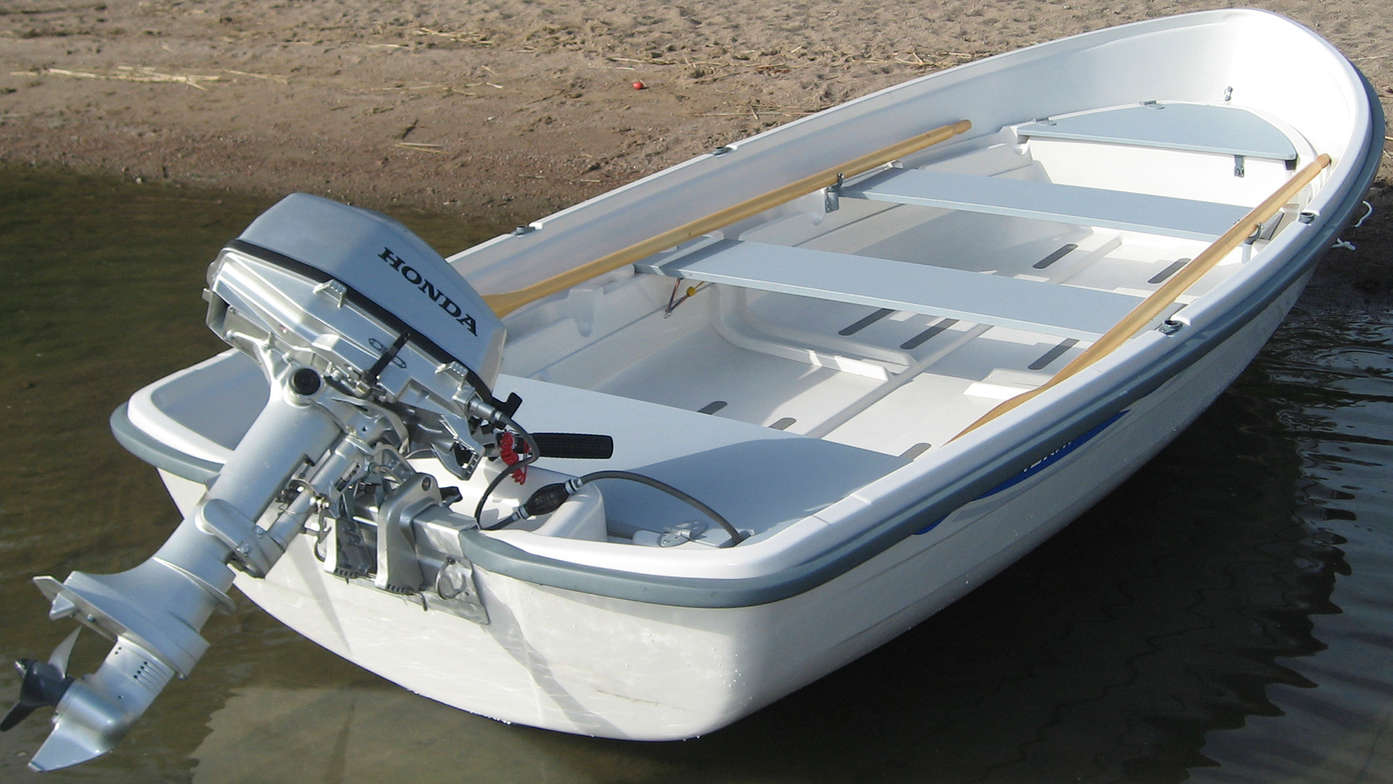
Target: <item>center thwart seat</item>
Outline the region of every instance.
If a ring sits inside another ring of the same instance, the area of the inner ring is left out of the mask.
[[[641,265],[640,269],[670,277],[939,316],[1022,329],[1090,341],[1106,331],[1142,301],[1135,296],[886,259],[746,241],[724,240],[708,244],[670,261]]]

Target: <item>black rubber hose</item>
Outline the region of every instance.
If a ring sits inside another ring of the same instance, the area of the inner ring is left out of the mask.
[[[725,518],[707,505],[690,495],[657,479],[628,471],[616,470],[603,470],[586,474],[579,479],[580,483],[584,484],[603,479],[619,479],[637,482],[666,493],[694,507],[719,524],[731,537],[729,546],[734,546],[747,538]]]
[[[495,476],[487,486],[480,498],[474,511],[474,516],[477,524],[481,530],[490,530],[485,528],[482,522],[482,512],[487,499],[502,481],[507,477],[513,474],[518,468],[526,465],[526,462],[520,462],[508,467]]]
[[[747,537],[738,530],[723,516],[696,498],[659,480],[637,473],[620,470],[604,470],[586,474],[575,481],[574,487],[605,479],[616,479],[636,482],[668,494],[692,506],[719,524],[730,536],[729,546],[737,545]],[[513,465],[498,474],[489,483],[476,506],[474,516],[477,524],[481,530],[492,530],[512,518],[501,519],[491,526],[485,527],[482,522],[482,513],[486,500],[503,480],[515,471],[537,459],[535,450],[527,459]],[[560,503],[551,503],[544,511],[539,509],[531,514],[552,512]],[[533,503],[533,498],[524,503],[524,508]],[[549,485],[538,492],[548,490],[553,486]],[[558,500],[564,500],[564,494]]]

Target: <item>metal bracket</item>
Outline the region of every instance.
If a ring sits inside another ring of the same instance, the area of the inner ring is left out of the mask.
[[[707,530],[708,525],[701,521],[687,521],[670,526],[659,536],[658,543],[660,547],[668,547],[677,546],[697,539]]]
[[[1246,238],[1245,244],[1251,245],[1259,240],[1269,240],[1273,237],[1283,221],[1285,217],[1285,213],[1280,210],[1267,220],[1260,224],[1255,231]]]
[[[427,507],[443,503],[438,485],[430,475],[416,474],[389,495],[383,502],[378,510],[377,553],[377,570],[374,580],[375,587],[396,593],[412,593],[420,590],[425,581],[415,547],[412,523],[414,516]]]
[[[823,189],[824,199],[824,209],[825,213],[836,212],[839,208],[839,198],[841,194],[844,180],[844,174],[838,173],[836,183]]]
[[[422,596],[428,608],[448,612],[481,625],[489,625],[490,618],[478,591],[472,562],[462,557],[447,557],[437,572],[434,582],[434,590],[425,592]]]
[[[1240,178],[1245,176],[1245,157],[1242,155],[1234,155],[1234,176]]]
[[[264,577],[277,559],[279,552],[271,550],[265,541],[266,531],[228,502],[217,498],[211,498],[195,511],[195,524],[200,531],[215,538],[230,549],[231,564],[256,577]]]

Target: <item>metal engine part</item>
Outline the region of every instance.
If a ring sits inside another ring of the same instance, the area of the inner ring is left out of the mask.
[[[298,193],[269,209],[221,252],[208,269],[208,324],[223,340],[257,360],[271,387],[268,401],[204,495],[155,555],[131,570],[107,576],[73,572],[64,582],[45,576],[34,580],[51,602],[51,619],[73,618],[115,642],[98,671],[73,679],[66,671],[72,636],[45,663],[24,660],[21,701],[4,720],[6,729],[42,705],[55,705],[54,729],[29,764],[36,770],[53,770],[86,761],[110,750],[174,676],[187,677],[209,645],[199,632],[214,610],[229,610],[234,569],[264,577],[315,513],[352,506],[354,496],[370,487],[386,499],[373,510],[383,544],[376,578],[385,590],[419,589],[428,579],[408,553],[410,518],[453,501],[405,463],[404,457],[430,453],[456,475],[467,479],[499,434],[509,430],[530,439],[510,418],[519,401],[496,401],[490,390],[499,368],[505,330],[486,304],[443,259],[409,231],[382,215]],[[468,572],[435,578],[454,586]]]

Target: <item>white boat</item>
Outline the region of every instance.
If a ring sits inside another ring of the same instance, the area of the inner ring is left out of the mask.
[[[1382,110],[1362,76],[1335,48],[1298,24],[1265,12],[1216,10],[1088,33],[928,75],[729,145],[442,260],[404,229],[374,214],[300,194],[277,204],[220,254],[209,271],[209,325],[234,348],[146,387],[112,417],[119,440],[159,469],[186,520],[154,558],[121,575],[35,578],[54,608],[117,641],[98,672],[64,681],[71,638],[45,663],[28,663],[18,718],[35,706],[56,705],[54,730],[31,764],[45,770],[105,753],[174,675],[187,676],[207,645],[197,632],[234,582],[254,603],[322,646],[425,697],[503,721],[610,738],[656,740],[694,737],[723,727],[874,649],[970,591],[1055,533],[1147,461],[1228,386],[1273,332],[1370,184],[1382,145]]]

